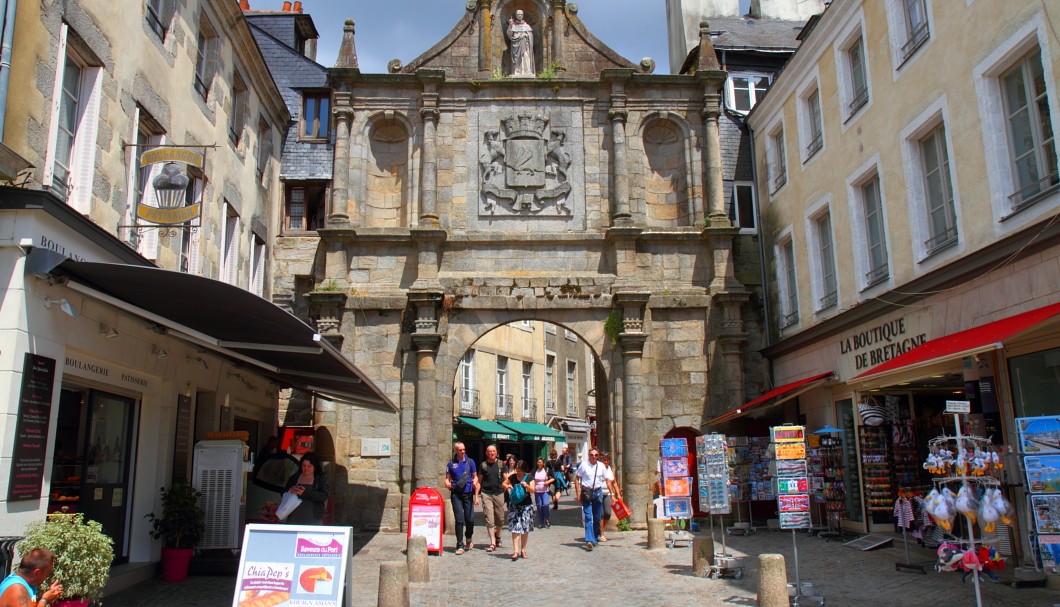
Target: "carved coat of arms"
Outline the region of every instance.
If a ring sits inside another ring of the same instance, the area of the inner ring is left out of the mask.
[[[553,128],[545,139],[550,119],[539,115],[521,113],[502,118],[503,139],[501,130],[489,130],[485,132],[480,161],[482,176],[481,189],[484,200],[483,212],[493,215],[539,215],[548,210],[557,215],[572,215],[565,202],[572,189],[566,176],[572,159],[565,149],[565,132]]]

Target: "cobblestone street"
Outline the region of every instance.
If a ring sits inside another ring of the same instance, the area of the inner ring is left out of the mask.
[[[476,526],[475,549],[456,557],[450,541],[443,555],[430,557],[431,582],[409,588],[413,607],[459,607],[485,603],[512,603],[509,597],[518,596],[520,605],[603,605],[629,607],[721,607],[756,604],[756,555],[775,552],[785,557],[789,582],[795,581],[792,533],[776,531],[724,538],[730,554],[746,557],[743,579],[726,577],[716,580],[691,575],[692,550],[686,546],[648,552],[646,531],[607,533],[609,540],[591,552],[584,550],[579,513],[571,496],[564,498],[550,528],[532,531],[526,560],[510,561],[510,536],[506,533],[503,548],[488,554],[484,527]],[[897,572],[893,563],[905,561],[899,537],[890,547],[865,552],[798,532],[799,573],[830,606],[883,607],[901,606],[962,607],[976,605],[973,581],[962,584],[960,574]],[[152,580],[106,598],[105,603],[125,607],[212,607],[231,604],[234,579],[229,576],[197,576],[177,585]],[[403,559],[404,535],[393,533],[356,536],[355,546],[361,546],[354,555],[353,607],[374,607],[377,602],[379,563]],[[1060,592],[1045,588],[1016,588],[988,581],[982,584],[983,605],[994,607],[1051,607],[1060,603]],[[910,554],[913,562],[929,561],[934,553],[913,547]],[[715,531],[716,550],[722,550],[720,533]],[[594,578],[591,584],[582,583],[585,575]],[[709,536],[709,528],[696,535]]]

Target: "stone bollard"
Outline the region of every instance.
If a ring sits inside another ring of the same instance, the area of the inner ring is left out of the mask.
[[[757,597],[759,607],[789,607],[789,599],[787,587],[785,563],[783,555],[777,554],[763,554],[758,556]]]
[[[648,550],[655,550],[665,548],[666,541],[665,532],[665,520],[656,518],[652,518],[648,520]]]
[[[692,542],[692,571],[694,576],[705,576],[714,562],[715,552],[714,542],[712,537],[695,537]]]
[[[388,561],[380,564],[379,583],[377,601],[377,607],[409,607],[410,601],[408,589],[409,577],[407,563],[399,561]]]
[[[406,561],[408,568],[408,575],[410,583],[425,583],[430,581],[429,564],[426,538],[421,536],[415,536],[408,539],[406,554]]]

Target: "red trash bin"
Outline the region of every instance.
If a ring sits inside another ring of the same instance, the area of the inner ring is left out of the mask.
[[[422,487],[414,491],[410,498],[407,528],[407,538],[417,536],[426,538],[428,553],[435,552],[441,554],[444,534],[444,501],[439,491],[431,487]]]

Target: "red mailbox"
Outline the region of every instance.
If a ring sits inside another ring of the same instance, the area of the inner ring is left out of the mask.
[[[407,528],[407,538],[418,536],[426,538],[428,553],[435,552],[441,554],[444,531],[444,520],[445,504],[439,491],[431,487],[423,487],[415,490],[410,498]]]

